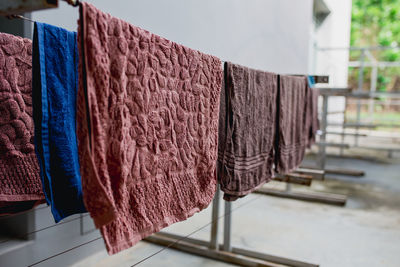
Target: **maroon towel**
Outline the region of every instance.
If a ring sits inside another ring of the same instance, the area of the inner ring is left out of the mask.
[[[109,253],[113,254],[133,245],[143,238],[175,222],[182,221],[208,206],[216,190],[216,171],[219,103],[222,74],[221,62],[217,57],[210,56],[177,44],[104,13],[87,3],[82,3],[79,28],[80,48],[80,89],[78,95],[78,138],[84,198],[85,204],[95,223],[100,228]]]
[[[221,93],[221,100],[219,126],[218,176],[222,191],[224,191],[224,199],[230,201],[235,200],[250,193],[273,177],[274,147],[276,113],[277,75],[272,73],[260,71],[226,62],[224,86]]]
[[[298,167],[304,158],[305,150],[308,142],[309,118],[308,120],[309,114],[307,111],[307,107],[309,92],[307,77],[290,76],[286,75],[280,75],[279,84],[278,100],[279,112],[278,128],[279,133],[277,146],[276,165],[276,171],[281,174],[289,173]]]
[[[307,106],[308,111],[309,125],[309,130],[307,143],[307,147],[309,148],[315,143],[316,139],[316,134],[319,129],[318,108],[319,89],[315,88],[310,88],[309,91],[309,95],[308,100],[309,102]]]
[[[38,164],[34,149],[33,138],[34,132],[32,114],[32,87],[31,83],[32,73],[32,44],[31,40],[3,33],[0,33],[0,215],[14,213],[29,209],[38,204],[43,202],[44,197],[40,180]]]

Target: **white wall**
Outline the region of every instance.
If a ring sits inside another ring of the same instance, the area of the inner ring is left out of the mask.
[[[102,10],[136,25],[169,39],[185,45],[219,57],[223,60],[229,61],[260,69],[282,73],[304,74],[308,73],[309,45],[309,33],[312,26],[312,0],[179,0],[112,0],[98,0],[94,1],[86,1],[92,3]],[[59,9],[35,12],[31,15],[33,19],[73,30],[77,28],[78,9],[69,6],[61,1]]]
[[[349,47],[350,45],[351,6],[352,4],[351,0],[325,0],[325,2],[331,11],[329,15],[319,28],[316,31],[314,36],[316,44],[319,48],[345,47]],[[329,75],[330,77],[329,87],[347,87],[349,53],[349,50],[320,51],[316,50],[314,56],[315,56],[313,70],[316,73]],[[329,100],[329,111],[333,112],[345,110],[345,99],[342,97],[331,97]],[[339,114],[330,116],[329,121],[341,122],[343,120],[343,116]]]
[[[321,48],[332,47],[348,47],[350,43],[351,6],[351,0],[325,0],[325,2],[331,11],[330,15],[326,19],[316,32],[317,45]],[[329,74],[331,77],[331,86],[343,87],[347,86],[348,61],[349,55],[348,50],[336,50],[334,51],[319,51],[317,54],[316,70],[323,73]]]

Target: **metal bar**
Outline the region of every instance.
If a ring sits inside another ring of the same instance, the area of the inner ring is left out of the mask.
[[[287,192],[291,192],[292,187],[290,183],[286,183],[286,186],[285,191]]]
[[[370,93],[372,94],[376,92],[378,76],[378,69],[376,65],[372,68],[371,79]],[[369,114],[369,118],[373,119],[372,118],[374,111],[374,100],[372,97],[369,101],[369,109],[368,107]]]
[[[326,95],[322,95],[323,100],[322,107],[322,117],[320,127],[320,131],[321,129],[322,133],[319,140],[320,145],[318,147],[319,152],[319,156],[317,162],[319,169],[323,169],[325,168],[326,154],[326,146],[322,145],[322,144],[326,142],[326,131],[327,125],[328,105],[328,96]]]
[[[0,15],[5,16],[14,14],[18,14],[30,12],[32,11],[58,7],[58,0],[32,0],[28,1],[24,0],[14,0],[12,1],[0,1]]]
[[[379,147],[363,146],[359,146],[358,148],[368,149],[381,151],[396,152],[400,152],[400,148],[386,147]]]
[[[345,140],[345,132],[346,130],[344,126],[343,125],[347,123],[347,112],[346,112],[348,105],[348,99],[349,98],[345,97],[345,108],[343,114],[343,124],[341,128],[341,143],[343,144]],[[343,155],[344,151],[344,148],[340,148],[339,150],[339,154],[342,155]]]
[[[325,84],[329,83],[329,75],[313,75],[314,80],[316,84],[320,83],[324,83]]]
[[[352,136],[357,135],[361,137],[367,137],[367,134],[358,134],[354,133],[338,132],[332,132],[328,131],[327,133],[326,131],[326,134],[331,135],[338,135],[347,136],[345,135]]]
[[[353,123],[347,123],[343,124],[330,122],[329,124],[328,122],[328,126],[342,126],[346,128],[357,128],[355,127],[362,128],[375,128],[378,126],[369,124]]]
[[[362,50],[361,51],[360,59],[361,63],[359,70],[358,84],[358,88],[357,90],[358,92],[362,92],[363,88],[364,71],[365,57],[365,53],[366,49]],[[360,122],[361,104],[359,99],[357,100],[357,104],[356,123],[359,124]],[[358,146],[358,136],[355,136],[355,146]],[[355,128],[356,133],[358,134],[358,130],[359,128],[357,125]]]
[[[220,194],[219,185],[217,185],[217,188],[216,193],[213,200],[212,207],[212,221],[211,228],[210,245],[210,249],[217,249],[218,247],[218,228],[219,222],[218,224],[219,208]]]
[[[329,75],[306,75],[308,76],[312,76],[316,84],[320,83],[321,84],[325,84],[329,83]],[[289,74],[287,75],[296,76],[305,76],[302,74]]]
[[[326,142],[320,142],[316,143],[317,146],[332,147],[337,147],[347,148],[351,147],[347,144],[336,143]]]
[[[231,251],[231,206],[232,202],[226,201],[225,202],[225,208],[224,213],[225,211],[224,224],[224,230],[223,249],[224,251],[229,252]]]
[[[389,67],[400,67],[400,62],[396,61],[392,62],[390,61],[379,61],[375,63],[371,62],[364,62],[364,67],[372,67],[376,66],[380,68]],[[349,67],[359,67],[363,66],[362,62],[358,61],[350,61],[348,64]]]
[[[315,48],[321,51],[336,50],[389,50],[394,49],[392,50],[400,49],[400,47],[398,46],[366,46],[362,47],[319,47]]]
[[[342,125],[347,128],[357,128],[355,127],[362,128],[372,128],[381,127],[392,128],[396,128],[400,127],[400,124],[386,124],[378,123],[380,124],[375,124],[353,123],[347,123]],[[341,124],[335,123],[330,123],[327,125],[332,126],[341,126]],[[361,136],[361,134],[358,134],[358,136]]]
[[[305,193],[292,191],[290,192],[280,190],[264,188],[261,188],[253,192],[255,193],[279,197],[308,201],[321,203],[340,206],[344,206],[346,204],[347,198],[346,196],[337,194],[325,193],[309,192]]]

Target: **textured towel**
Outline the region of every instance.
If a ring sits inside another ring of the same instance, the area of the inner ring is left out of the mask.
[[[97,227],[101,228],[108,252],[113,254],[133,245],[143,238],[175,222],[182,221],[208,206],[216,190],[216,172],[219,101],[222,76],[221,63],[219,59],[179,45],[104,13],[87,3],[81,3],[79,32],[80,44],[80,87],[78,94],[78,134],[84,201]]]
[[[32,116],[32,98],[31,94],[32,90],[31,81],[32,73],[32,41],[4,33],[0,33],[0,203],[0,214],[7,214],[21,211],[32,208],[36,204],[40,203],[44,198],[39,175],[39,168],[34,150],[33,137],[34,130]],[[27,203],[15,203],[15,202],[23,201]]]
[[[319,128],[318,109],[318,107],[319,89],[315,88],[310,88],[309,91],[308,103],[307,107],[309,115],[309,130],[308,134],[307,147],[310,148],[315,142],[316,138],[316,134]]]
[[[264,183],[272,178],[273,172],[276,117],[277,75],[275,74],[251,69],[230,63],[225,63],[225,72],[224,87],[221,92],[221,100],[219,126],[218,174],[221,190],[225,192],[224,199],[230,201],[249,194]]]
[[[51,207],[52,213],[56,222],[58,222],[66,217],[74,214],[86,212],[83,202],[76,133],[76,100],[78,85],[78,53],[76,33],[50,25],[41,23],[35,23],[33,46],[33,106],[35,129],[35,143],[41,171],[41,178],[47,202]]]
[[[289,173],[298,167],[304,158],[305,150],[308,142],[309,124],[307,108],[309,89],[307,77],[303,77],[280,75],[279,81],[278,102],[279,109],[278,120],[278,134],[276,154],[276,171],[281,174]]]

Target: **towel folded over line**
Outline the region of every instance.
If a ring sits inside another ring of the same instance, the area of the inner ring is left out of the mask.
[[[225,66],[225,73],[224,86],[221,92],[219,131],[218,173],[221,189],[224,193],[224,199],[230,201],[235,200],[250,193],[272,178],[273,172],[276,119],[277,75],[272,73],[252,69],[227,62]]]
[[[141,239],[175,222],[183,220],[206,207],[212,200],[216,187],[216,171],[219,101],[222,76],[221,62],[218,58],[198,52],[155,35],[104,13],[87,3],[82,3],[80,13],[79,35],[80,43],[80,89],[78,93],[78,129],[79,151],[85,204],[105,240],[107,250],[111,254],[132,246]]]
[[[282,174],[289,173],[298,167],[304,158],[305,150],[309,141],[310,119],[311,114],[308,109],[310,89],[308,85],[307,77],[303,77],[284,75],[280,75],[279,82],[278,99],[278,106],[279,110],[278,115],[278,139],[276,153],[276,172]]]
[[[0,215],[10,214],[20,212],[31,208],[38,204],[43,202],[44,197],[40,181],[38,161],[35,154],[33,141],[34,131],[32,115],[32,100],[31,96],[32,90],[31,82],[32,78],[32,41],[4,33],[0,33],[0,186]]]

